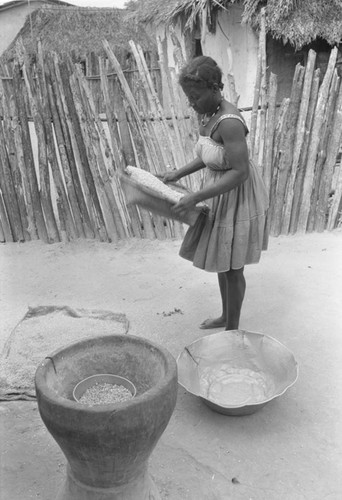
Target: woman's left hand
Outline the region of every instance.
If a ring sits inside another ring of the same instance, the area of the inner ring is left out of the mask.
[[[172,207],[172,211],[174,211],[176,215],[180,215],[185,212],[186,212],[195,207],[196,203],[196,202],[195,198],[193,194],[187,194],[182,198],[181,198],[179,202]]]

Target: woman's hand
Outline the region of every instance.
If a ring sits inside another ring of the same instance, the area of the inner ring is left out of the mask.
[[[164,183],[172,182],[176,182],[180,180],[180,179],[197,171],[204,168],[205,164],[199,158],[195,158],[195,159],[188,163],[184,166],[180,168],[171,170],[169,165],[166,166],[167,170],[162,177]]]
[[[162,180],[165,183],[171,182],[175,182],[178,180],[177,171],[178,170],[173,170],[167,172],[163,175]]]
[[[183,197],[182,197],[178,203],[172,206],[172,210],[176,215],[180,215],[185,212],[187,212],[191,209],[195,207],[196,203],[196,200],[194,194],[190,193],[192,194],[187,194]]]

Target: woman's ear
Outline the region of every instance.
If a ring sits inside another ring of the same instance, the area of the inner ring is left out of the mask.
[[[215,82],[212,86],[214,94],[215,92],[216,94],[219,90],[219,85],[216,83]]]

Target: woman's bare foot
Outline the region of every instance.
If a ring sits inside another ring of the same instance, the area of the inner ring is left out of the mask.
[[[222,317],[220,317],[215,319],[209,318],[203,321],[200,325],[200,329],[208,329],[221,328],[226,326],[226,320]]]

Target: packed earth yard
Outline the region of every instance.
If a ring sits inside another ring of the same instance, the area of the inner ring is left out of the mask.
[[[225,416],[214,412],[200,400],[179,386],[176,407],[167,428],[152,453],[149,468],[163,500],[340,500],[342,496],[342,307],[342,231],[329,232],[271,238],[268,251],[264,252],[260,263],[246,267],[247,291],[239,328],[269,335],[286,345],[294,354],[299,366],[299,379],[286,393],[252,415],[240,417]],[[206,318],[219,314],[220,301],[216,275],[199,270],[178,256],[180,241],[132,240],[113,244],[87,240],[46,245],[39,241],[21,244],[11,243],[0,246],[1,277],[0,300],[0,352],[7,349],[13,332],[30,307],[65,306],[74,309],[105,311],[126,315],[129,325],[127,335],[140,336],[166,347],[175,358],[185,347],[199,337],[220,331],[199,329],[199,324]],[[65,475],[65,457],[43,424],[35,400],[0,401],[1,479],[0,500],[54,500]],[[67,343],[68,339],[57,335],[53,342]]]

